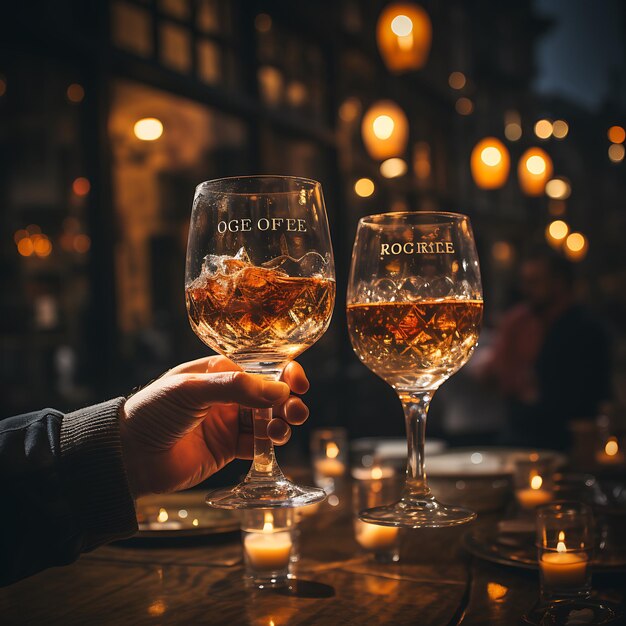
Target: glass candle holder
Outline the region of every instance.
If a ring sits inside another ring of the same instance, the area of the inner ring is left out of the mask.
[[[276,508],[274,509],[252,509],[243,511],[241,524],[245,571],[244,575],[247,585],[258,589],[284,587],[295,575],[294,565],[298,559],[298,540],[294,509],[288,508]]]
[[[536,541],[540,571],[541,599],[546,601],[588,597],[591,590],[591,563],[594,542],[592,513],[590,508],[582,502],[568,501],[559,501],[536,508]]]
[[[338,484],[347,473],[349,449],[346,430],[342,428],[325,428],[313,430],[311,437],[311,454],[315,484],[329,494],[337,490]]]
[[[365,509],[389,504],[397,500],[399,490],[394,471],[391,467],[376,467],[370,468],[355,468],[352,473],[354,479],[353,488],[353,506],[355,539],[364,552],[372,555],[377,562],[382,563],[398,562],[399,558],[399,549],[398,542],[400,529],[397,527],[383,526],[366,522],[359,519],[359,513]]]
[[[554,463],[552,458],[542,458],[537,452],[516,461],[514,479],[516,501],[521,509],[525,511],[532,511],[537,507],[551,502],[554,497],[553,475],[554,469]]]

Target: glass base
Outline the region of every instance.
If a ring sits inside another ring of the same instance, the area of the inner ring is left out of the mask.
[[[301,487],[284,478],[274,481],[255,481],[243,482],[233,488],[222,488],[210,491],[206,497],[206,502],[210,507],[225,509],[281,508],[283,507],[298,508],[323,501],[327,495],[322,489],[311,487]]]
[[[393,526],[413,528],[436,528],[454,526],[470,522],[477,517],[476,513],[468,509],[458,507],[443,505],[431,496],[421,500],[411,500],[404,498],[392,505],[376,507],[359,512],[359,517],[362,521],[385,526]]]
[[[542,626],[558,626],[566,624],[574,624],[581,626],[587,624],[591,625],[610,624],[621,624],[623,616],[617,607],[611,607],[600,602],[596,603],[591,600],[557,600],[547,603],[541,602],[536,605],[523,617],[523,623]]]

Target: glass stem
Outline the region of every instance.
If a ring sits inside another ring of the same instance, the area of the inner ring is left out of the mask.
[[[267,433],[268,425],[272,418],[273,409],[255,409],[251,410],[252,415],[254,456],[252,465],[246,477],[245,482],[252,481],[261,481],[265,480],[274,482],[279,478],[283,477],[282,472],[276,460],[273,441],[269,438]],[[264,372],[252,371],[250,372],[271,380],[276,380],[280,379],[281,371],[262,371]]]
[[[425,391],[400,391],[399,396],[402,403],[405,416],[407,439],[408,458],[407,463],[404,497],[408,497],[412,500],[433,499],[429,488],[428,488],[424,466],[424,451],[426,422],[429,405],[434,392],[430,390]]]

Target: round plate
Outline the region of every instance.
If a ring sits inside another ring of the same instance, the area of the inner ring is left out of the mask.
[[[534,528],[528,532],[503,533],[499,531],[497,525],[493,524],[469,530],[463,537],[462,541],[464,548],[473,555],[484,560],[504,565],[527,569],[538,569],[536,550],[534,543]],[[594,572],[603,573],[613,573],[626,571],[626,554],[616,551],[611,553],[601,552],[592,563]]]
[[[238,530],[240,526],[239,515],[234,511],[212,509],[206,505],[204,491],[185,491],[177,493],[146,496],[138,499],[136,503],[136,507],[139,530],[135,536],[139,538],[161,538],[199,536],[226,533]]]

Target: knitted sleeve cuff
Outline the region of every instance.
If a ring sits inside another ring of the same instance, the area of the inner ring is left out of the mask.
[[[83,550],[88,551],[110,541],[126,538],[138,531],[134,504],[130,491],[123,460],[119,426],[119,413],[125,398],[118,398],[64,415],[61,427],[60,440],[63,472],[70,487],[71,498],[84,528]]]

